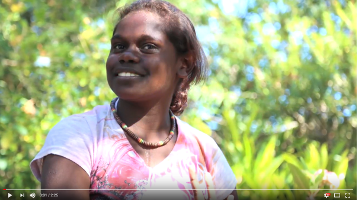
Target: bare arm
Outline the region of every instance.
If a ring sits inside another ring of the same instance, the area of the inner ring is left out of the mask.
[[[42,169],[41,186],[42,189],[54,189],[52,190],[42,190],[42,194],[58,193],[58,198],[55,200],[60,200],[64,199],[69,200],[74,199],[89,200],[89,190],[54,190],[57,189],[89,189],[90,185],[90,179],[87,173],[78,165],[72,161],[68,159],[61,156],[51,154],[45,157],[43,163]],[[53,200],[53,198],[49,197],[44,197],[43,200]]]

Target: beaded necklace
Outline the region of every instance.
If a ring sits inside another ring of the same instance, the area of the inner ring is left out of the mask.
[[[152,147],[158,147],[166,145],[173,137],[174,135],[174,131],[176,128],[176,122],[175,117],[170,109],[169,112],[170,110],[171,128],[168,136],[164,141],[160,141],[156,143],[148,142],[137,136],[130,130],[129,130],[127,125],[124,123],[122,121],[119,117],[117,113],[117,111],[115,107],[115,103],[118,99],[118,96],[111,101],[111,102],[110,106],[113,113],[114,117],[123,130],[127,132],[130,137],[131,137],[139,143],[145,145],[143,146]]]

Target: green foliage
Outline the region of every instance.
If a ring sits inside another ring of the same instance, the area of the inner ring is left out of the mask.
[[[189,96],[189,106],[181,118],[214,138],[220,146],[236,175],[239,189],[283,189],[298,188],[311,190],[295,191],[238,191],[241,198],[261,199],[266,196],[278,199],[294,199],[323,196],[321,191],[311,189],[328,189],[332,186],[326,180],[325,169],[336,174],[340,180],[338,189],[356,188],[357,173],[356,160],[356,135],[357,119],[356,112],[357,44],[357,8],[355,1],[338,1],[334,0],[320,1],[269,1],[257,0],[244,6],[236,4],[234,12],[229,13],[223,9],[223,3],[208,0],[182,1],[175,0],[171,2],[188,14],[196,26],[198,35],[207,54],[210,66],[210,77],[205,83],[192,87]],[[114,96],[106,83],[105,61],[109,51],[109,42],[116,19],[115,8],[126,4],[127,0],[118,1],[86,0],[64,1],[2,0],[0,6],[0,173],[4,188],[37,188],[39,184],[30,172],[29,163],[42,146],[49,130],[62,118],[91,109],[96,105],[107,104]],[[320,168],[322,173],[316,174]]]

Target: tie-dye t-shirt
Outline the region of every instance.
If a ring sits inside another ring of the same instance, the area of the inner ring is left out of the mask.
[[[188,171],[188,166],[193,165],[199,170],[198,179],[203,180],[205,171],[211,173],[216,190],[217,199],[224,199],[232,192],[237,183],[235,176],[221,150],[210,136],[195,129],[176,117],[178,129],[178,136],[172,152],[161,162],[153,167],[148,167],[144,161],[132,147],[123,131],[114,118],[109,105],[101,105],[86,113],[73,115],[62,120],[51,129],[42,148],[31,163],[31,170],[40,182],[43,157],[49,154],[60,155],[74,162],[83,168],[90,178],[90,200],[109,199],[168,199],[173,200],[194,199]]]

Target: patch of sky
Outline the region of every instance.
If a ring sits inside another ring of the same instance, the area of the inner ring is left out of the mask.
[[[222,31],[220,27],[217,19],[212,17],[211,16],[208,20],[208,25],[211,31],[217,33],[222,33]]]
[[[232,86],[231,88],[231,92],[232,90],[237,96],[237,97],[241,96],[242,92],[240,87],[238,86]]]
[[[245,22],[249,24],[256,23],[260,23],[262,19],[261,18],[259,14],[255,13],[248,13],[245,18]]]
[[[277,120],[275,116],[271,116],[270,115],[269,120],[272,124],[273,126],[277,124]]]
[[[285,13],[291,11],[291,9],[288,5],[283,2],[283,0],[279,0],[277,3],[277,6],[280,13]]]
[[[278,40],[272,40],[271,42],[271,46],[276,49],[279,49],[280,45],[280,41]]]
[[[314,25],[312,26],[306,30],[306,34],[309,36],[312,34],[310,33],[315,33],[319,30],[318,26]]]
[[[288,46],[289,45],[288,42],[287,42],[284,40],[280,42],[280,45],[279,50],[284,51],[285,51],[285,50]]]
[[[340,100],[342,98],[342,94],[340,92],[336,92],[334,95],[335,100]]]
[[[96,21],[94,21],[93,25],[96,27],[104,28],[105,26],[105,21],[102,19],[100,18]]]
[[[61,81],[62,80],[65,78],[65,72],[61,71],[58,73],[58,76]]]
[[[328,95],[332,93],[332,88],[331,87],[327,87],[326,91],[325,92],[326,95]]]
[[[288,5],[284,4],[285,3],[281,0],[277,2],[275,2],[277,3],[273,2],[270,3],[268,8],[270,9],[268,10],[274,14],[285,13],[290,11],[290,7]]]
[[[221,57],[217,55],[213,55],[212,59],[213,57],[213,62],[211,68],[211,69],[215,70],[218,69],[219,63],[221,59]]]
[[[74,58],[77,58],[82,60],[86,59],[87,56],[83,53],[75,53],[74,56]]]
[[[344,117],[339,117],[339,122],[340,124],[344,123]]]
[[[305,108],[303,107],[301,107],[298,111],[300,115],[305,115]]]
[[[258,126],[257,124],[253,122],[250,128],[250,131],[253,133],[257,130]]]
[[[351,35],[351,30],[347,28],[343,28],[343,32],[347,35]]]
[[[298,45],[302,44],[303,40],[303,33],[300,31],[291,31],[290,34],[290,38],[291,36],[296,45]]]
[[[276,30],[280,30],[281,26],[282,25],[278,22],[274,22],[274,24],[273,24]]]
[[[216,50],[218,47],[218,43],[216,42],[211,42],[210,45],[211,48]]]
[[[279,61],[284,62],[288,61],[287,60],[287,53],[282,51],[281,51],[277,53]]]
[[[345,5],[346,7],[346,1],[344,0],[338,0],[344,8]]]
[[[355,111],[356,109],[356,105],[351,105],[350,108],[351,111]]]
[[[342,22],[341,18],[337,15],[336,15],[333,13],[329,14],[331,15],[331,19],[335,22],[335,30],[339,31],[341,28],[341,22]]]
[[[252,33],[254,37],[253,39],[256,44],[258,45],[262,44],[262,38],[259,33],[260,32],[254,31]]]
[[[346,117],[351,117],[352,112],[351,111],[350,109],[346,108],[343,110],[343,115]]]
[[[205,46],[202,47],[202,48],[204,52],[204,53],[206,56],[210,54],[210,53],[209,49]]]
[[[309,96],[307,99],[307,103],[311,103],[312,101],[312,100]]]
[[[289,89],[285,89],[285,94],[289,96],[290,94],[290,90]]]
[[[262,30],[264,35],[274,35],[276,31],[274,24],[270,23],[265,23],[263,26],[263,30]]]
[[[282,125],[280,131],[281,132],[285,132],[286,130],[286,126],[284,125]]]
[[[214,39],[215,39],[213,34],[212,34],[209,26],[198,26],[194,29],[196,29],[196,33],[198,38],[200,42],[204,43],[208,43],[209,42],[214,41]]]
[[[100,89],[101,91],[100,87],[95,87],[94,90],[94,94],[95,96],[99,96],[100,94]]]
[[[279,13],[278,8],[275,2],[271,2],[268,7],[269,11],[274,14],[278,14]]]
[[[254,67],[253,67],[249,65],[246,66],[246,71],[249,73],[254,73]]]
[[[310,48],[308,44],[304,43],[303,45],[302,43],[302,48],[300,50],[300,58],[303,60],[311,60],[312,58],[312,56],[310,52]]]
[[[51,58],[43,56],[38,56],[35,62],[34,61],[34,66],[39,67],[49,67],[51,63]]]
[[[212,74],[212,70],[210,68],[207,72],[207,76],[210,76]]]
[[[246,74],[246,79],[251,82],[252,81],[254,80],[254,75],[250,74]]]
[[[246,65],[246,77],[248,81],[253,81],[254,79],[254,68],[252,66],[248,65],[247,67]]]
[[[216,131],[218,128],[218,123],[214,121],[209,121],[205,123],[209,126],[210,129]]]
[[[109,50],[111,48],[111,44],[109,43],[99,43],[98,46],[99,49],[104,50]]]
[[[323,36],[326,36],[327,34],[327,30],[325,28],[321,27],[320,29],[319,27],[319,34]]]
[[[258,63],[258,65],[262,68],[267,68],[269,63],[269,61],[265,56],[264,58],[260,59]]]
[[[198,111],[197,111],[199,116],[200,116],[202,120],[207,120],[212,118],[212,116],[210,110],[205,107],[201,105],[198,107]]]
[[[281,103],[286,103],[287,99],[287,96],[286,95],[282,95],[278,98]]]
[[[219,6],[225,14],[230,15],[234,15],[242,18],[243,17],[247,14],[248,8],[249,7],[254,6],[255,2],[254,0],[220,0],[222,1],[215,0],[216,4],[217,2]]]

